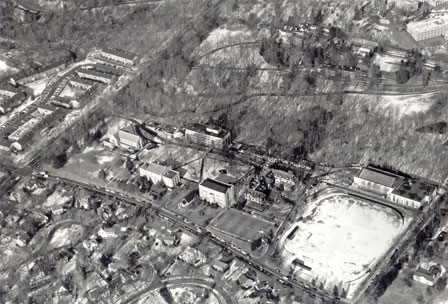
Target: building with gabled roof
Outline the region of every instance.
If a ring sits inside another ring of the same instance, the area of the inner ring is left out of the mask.
[[[87,79],[104,83],[110,83],[112,80],[114,76],[110,74],[99,72],[93,70],[85,69],[79,69],[75,71],[79,77]]]
[[[422,262],[419,266],[417,270],[413,275],[413,280],[414,280],[429,286],[434,286],[438,279],[442,276],[445,271],[445,270],[440,264],[433,262]]]
[[[91,88],[96,84],[93,81],[75,76],[77,77],[74,77],[70,78],[69,83],[72,87],[81,88],[86,90]]]
[[[202,182],[199,186],[199,194],[200,198],[210,203],[215,203],[221,207],[227,208],[235,203],[235,193],[233,185],[226,184],[222,182],[208,178]]]
[[[0,85],[0,96],[11,97],[20,92],[19,90],[18,90],[14,87],[10,85]]]
[[[396,186],[397,186],[403,181],[403,177],[380,169],[374,168],[369,166],[361,169],[354,177],[354,184],[358,187],[367,190],[377,192],[381,194],[386,195],[392,192]]]
[[[216,260],[212,262],[211,267],[220,272],[225,272],[229,269],[229,265],[228,264],[218,260]]]
[[[140,176],[145,177],[150,180],[155,184],[162,182],[169,188],[173,188],[180,183],[180,173],[176,171],[172,170],[172,166],[167,166],[156,163],[150,163],[145,165],[144,165],[139,168]]]
[[[132,66],[134,65],[137,58],[137,56],[133,53],[118,49],[114,48],[103,48],[100,53],[101,56],[107,59],[126,65]]]

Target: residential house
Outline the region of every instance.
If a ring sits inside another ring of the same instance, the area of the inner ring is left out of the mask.
[[[208,178],[202,182],[199,186],[199,194],[200,198],[210,203],[215,203],[221,207],[227,208],[235,203],[235,195],[234,186],[218,181]]]
[[[206,258],[204,254],[200,251],[196,249],[189,246],[179,255],[179,259],[183,261],[196,267],[197,267],[201,266],[205,264],[207,259]]]
[[[51,206],[51,211],[53,215],[57,215],[61,214],[65,212],[65,203],[61,204],[55,204]]]
[[[197,192],[196,191],[192,191],[186,195],[181,201],[179,204],[179,207],[185,207],[191,204],[194,200],[196,196]]]
[[[107,59],[120,63],[124,65],[132,66],[134,65],[137,58],[138,57],[134,54],[123,50],[117,49],[103,48],[100,53],[101,56]]]
[[[155,184],[162,182],[169,188],[173,188],[180,183],[180,176],[179,172],[172,170],[172,166],[166,166],[155,163],[150,163],[145,165],[144,165],[139,168],[140,176],[145,177],[150,180]]]
[[[164,236],[163,241],[165,245],[170,246],[177,246],[179,242],[178,238],[174,235],[166,235],[168,236]]]
[[[247,275],[241,274],[237,281],[242,287],[244,289],[248,289],[254,285],[254,281],[246,276]]]
[[[422,262],[419,266],[418,270],[414,273],[413,278],[414,280],[426,285],[430,286],[434,286],[437,281],[442,275],[445,271],[445,270],[440,264],[433,262]]]
[[[250,180],[249,185],[246,191],[245,196],[246,200],[249,201],[254,202],[261,205],[265,202],[269,194],[269,191],[268,186],[265,180],[262,176],[255,176]]]
[[[229,265],[228,264],[218,260],[214,260],[216,261],[213,261],[211,267],[220,272],[225,272],[229,269]]]
[[[227,147],[231,143],[231,139],[230,132],[220,127],[211,125],[198,124],[194,124],[186,128],[185,133],[185,138],[187,141],[206,146],[212,146],[219,149],[223,149]]]

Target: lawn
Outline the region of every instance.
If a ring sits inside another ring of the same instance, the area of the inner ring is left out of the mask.
[[[218,217],[214,219],[211,225],[213,229],[246,241],[251,242],[263,236],[267,235],[274,230],[274,225],[266,221],[258,219],[252,216],[236,210],[234,209],[229,209],[222,212]]]
[[[395,211],[387,207],[370,203],[341,193],[334,193],[319,198],[310,204],[299,222],[291,226],[280,239],[280,248],[282,248],[283,267],[289,269],[296,258],[303,261],[305,265],[311,268],[307,270],[300,267],[295,267],[296,275],[304,279],[311,280],[317,278],[330,290],[336,285],[346,290],[349,297],[353,295],[357,287],[363,280],[369,271],[388,250],[391,246],[406,229],[410,221],[409,217],[403,220]]]

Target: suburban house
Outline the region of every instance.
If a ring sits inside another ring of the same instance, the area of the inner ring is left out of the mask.
[[[78,77],[72,77],[69,81],[69,85],[76,88],[79,88],[87,90],[91,88],[95,85],[95,82],[94,82],[90,80]]]
[[[433,262],[422,262],[417,270],[414,274],[413,276],[413,280],[417,281],[423,284],[430,286],[434,286],[438,279],[442,276],[445,271],[445,270],[440,264]]]
[[[179,242],[179,241],[175,235],[174,236],[168,235],[169,236],[164,236],[163,241],[165,245],[170,246],[177,246]]]
[[[256,203],[261,205],[265,202],[269,194],[268,186],[263,176],[256,176],[250,180],[249,185],[246,191],[245,197],[247,201],[255,202]]]
[[[178,206],[180,207],[178,208],[189,206],[194,200],[196,196],[197,192],[196,191],[192,191],[186,195],[181,201]]]
[[[229,269],[229,265],[228,264],[218,260],[214,260],[211,266],[216,270],[220,272],[225,272]]]
[[[173,188],[180,183],[180,176],[179,172],[172,170],[172,166],[166,166],[155,163],[150,163],[139,168],[140,176],[145,177],[150,180],[155,184],[162,182],[169,188]]]
[[[125,65],[132,66],[134,65],[137,58],[138,57],[134,54],[126,51],[115,49],[103,48],[100,53],[101,57],[103,57],[109,60],[117,62]]]
[[[210,203],[215,203],[221,207],[227,207],[233,205],[235,201],[235,195],[234,186],[215,180],[208,178],[202,182],[199,186],[199,194],[200,198]]]
[[[110,83],[112,80],[114,76],[106,73],[103,73],[92,70],[84,69],[79,69],[75,72],[77,73],[79,77],[87,79],[104,83]]]
[[[52,214],[57,215],[64,213],[65,209],[65,203],[61,204],[55,204],[51,206],[51,210]]]
[[[227,147],[231,142],[230,132],[220,127],[209,125],[198,124],[194,124],[186,128],[185,133],[185,138],[187,141],[206,146],[212,146],[219,149],[223,149]]]
[[[368,190],[382,194],[386,196],[390,193],[402,182],[403,178],[400,176],[388,172],[383,170],[371,167],[362,168],[354,177],[354,185],[362,189]]]

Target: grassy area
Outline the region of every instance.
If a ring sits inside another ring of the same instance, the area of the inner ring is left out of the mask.
[[[274,229],[273,224],[258,219],[254,217],[236,210],[232,209],[227,209],[221,213],[212,223],[212,228],[245,240],[251,242],[263,236],[269,235]]]

